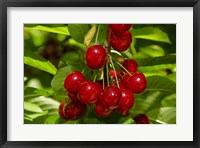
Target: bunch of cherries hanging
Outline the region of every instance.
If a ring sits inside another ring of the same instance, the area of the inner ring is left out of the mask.
[[[113,59],[110,53],[110,46],[115,50],[119,52],[123,52],[129,48],[132,42],[132,36],[129,30],[132,25],[130,24],[109,24],[108,27],[108,47],[104,47],[100,45],[94,45],[90,47],[86,50],[85,57],[85,62],[88,67],[93,70],[99,69],[102,73],[102,79],[93,81],[90,80],[86,80],[85,76],[79,71],[74,71],[68,74],[65,79],[64,84],[67,94],[71,101],[63,100],[59,107],[59,113],[62,118],[66,120],[70,120],[79,118],[85,113],[86,109],[86,105],[92,105],[95,111],[97,116],[101,118],[109,116],[113,112],[117,112],[123,116],[129,116],[129,110],[133,107],[134,103],[134,94],[138,94],[143,92],[147,86],[147,82],[145,77],[143,73],[138,72],[138,65],[136,61],[132,59],[127,59],[120,61]],[[139,120],[140,117],[137,116],[138,123],[141,122],[149,123],[148,119],[143,118]],[[113,61],[121,67],[121,71],[116,71]],[[140,121],[144,119],[146,121]]]

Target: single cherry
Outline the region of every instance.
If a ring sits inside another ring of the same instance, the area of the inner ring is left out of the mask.
[[[98,45],[94,45],[90,47],[89,47],[86,52],[85,55],[85,61],[88,67],[92,69],[98,69],[102,67],[103,67],[104,63],[105,65],[106,59],[106,51],[102,46]]]
[[[117,35],[112,33],[110,37],[110,43],[112,47],[116,50],[120,52],[122,52],[128,49],[131,44],[132,40],[132,36],[130,32],[128,31],[126,32],[125,32],[121,34],[117,34]]]
[[[108,108],[110,109],[114,109],[117,108],[121,99],[121,91],[118,87],[114,86],[108,86],[108,87],[104,89],[103,93],[100,97],[100,101],[102,104],[103,105]]]
[[[76,119],[80,117],[85,113],[86,109],[86,105],[82,104],[79,102],[72,102],[66,106],[65,111],[65,116],[67,120]]]
[[[95,106],[95,110],[96,114],[100,117],[106,117],[110,115],[112,111],[112,110],[108,108],[103,106],[102,104],[98,102]]]
[[[91,81],[84,81],[86,82],[82,83],[78,93],[78,97],[81,102],[85,104],[91,104],[96,103],[100,96],[101,91],[101,87],[97,84]]]
[[[121,99],[120,103],[118,107],[118,109],[124,111],[124,110],[128,110],[133,107],[134,103],[134,96],[132,92],[130,90],[126,89],[121,89],[122,96]]]
[[[143,76],[145,75],[139,72],[137,72],[135,73],[129,78],[127,83],[128,89],[132,91],[132,92],[137,94],[142,92],[146,89],[147,85],[147,81],[145,76]]]
[[[67,104],[66,105],[67,101],[65,100],[64,100],[60,103],[58,111],[61,118],[66,119],[65,112],[65,108]]]
[[[129,30],[130,29],[132,25],[130,24],[111,24],[109,25],[112,31],[117,34],[122,33]]]
[[[77,71],[76,71],[69,73],[66,78],[64,82],[64,86],[68,93],[69,92],[70,94],[74,94],[78,93],[79,87],[80,89],[81,83],[82,83],[86,80],[84,76],[81,72]]]
[[[132,59],[128,59],[123,62],[123,66],[130,72],[137,72],[138,68],[138,65],[136,61]]]
[[[148,118],[145,114],[140,114],[138,115],[134,118],[134,119],[137,125],[138,124],[150,124],[150,122]]]

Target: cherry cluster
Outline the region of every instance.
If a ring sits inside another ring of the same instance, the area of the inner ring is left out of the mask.
[[[85,62],[88,67],[93,70],[97,69],[103,74],[103,78],[94,81],[86,80],[85,76],[80,71],[74,71],[68,74],[65,79],[64,84],[67,94],[71,101],[69,103],[65,100],[62,101],[59,108],[59,113],[62,118],[67,120],[71,119],[75,119],[82,116],[86,110],[86,105],[91,105],[94,109],[96,113],[99,117],[105,117],[109,116],[113,112],[117,112],[124,116],[129,116],[129,111],[133,106],[135,101],[134,94],[138,94],[143,92],[147,86],[147,82],[145,77],[143,73],[138,72],[138,64],[135,60],[131,59],[127,59],[121,62],[118,61],[112,58],[108,49],[100,45],[93,45],[86,50],[85,55]],[[124,51],[128,49],[132,41],[132,37],[130,32],[128,31],[132,26],[128,24],[110,24],[109,27],[109,44],[116,50],[120,52]],[[121,69],[117,71],[113,63],[114,60],[121,68]]]

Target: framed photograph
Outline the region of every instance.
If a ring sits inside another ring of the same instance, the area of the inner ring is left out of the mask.
[[[28,1],[18,0],[19,1],[9,0],[0,2],[1,18],[0,59],[1,63],[0,116],[0,147],[41,147],[45,146],[58,147],[160,147],[200,147],[199,126],[199,83],[200,65],[199,44],[200,4],[198,0],[191,0],[173,1],[165,0],[161,2],[157,1],[133,0],[118,1],[106,0],[94,1],[66,0],[45,0],[41,1],[35,0]]]

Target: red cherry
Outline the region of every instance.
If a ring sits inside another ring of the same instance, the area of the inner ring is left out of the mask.
[[[122,96],[121,99],[118,109],[120,110],[124,110],[122,111],[127,110],[128,110],[133,107],[134,103],[134,96],[132,92],[130,90],[126,89],[121,89]]]
[[[81,86],[79,90],[78,97],[81,102],[85,104],[91,104],[96,103],[100,96],[101,90],[100,86],[97,84],[91,81],[85,81],[85,82],[81,84]]]
[[[117,108],[121,99],[121,91],[118,87],[114,86],[108,86],[108,87],[104,89],[103,93],[100,97],[100,100],[103,106],[104,105],[105,107],[109,107],[107,108],[112,109]]]
[[[85,81],[85,77],[84,76],[81,72],[77,71],[76,71],[69,73],[66,78],[64,82],[64,86],[67,91],[71,94],[75,94],[79,92],[78,91],[80,87],[81,83],[83,83]]]
[[[126,32],[125,32],[121,34],[116,35],[112,33],[110,39],[110,43],[112,47],[116,50],[120,52],[122,52],[128,49],[131,44],[132,40],[132,36],[130,32],[128,31]]]
[[[78,100],[77,94],[75,93],[76,94],[71,94],[67,92],[68,97],[70,98],[71,102],[77,102]]]
[[[146,89],[147,85],[146,77],[144,76],[145,75],[139,72],[137,72],[131,76],[128,80],[127,85],[128,89],[132,91],[132,92],[137,94],[142,92]]]
[[[118,34],[121,33],[122,33],[129,30],[130,29],[132,25],[130,24],[111,24],[109,25],[113,32]]]
[[[128,59],[123,62],[123,66],[130,72],[137,72],[138,68],[138,65],[136,61],[132,59]]]
[[[65,116],[67,120],[75,119],[81,117],[84,113],[86,111],[86,107],[85,105],[78,102],[72,102],[66,106],[65,111]]]
[[[130,74],[126,73],[122,78],[123,85],[127,88],[129,87],[127,87],[128,85],[129,79],[131,76]],[[132,75],[135,74],[131,72]]]
[[[105,117],[110,115],[112,111],[113,110],[111,110],[108,108],[104,107],[101,103],[97,103],[95,107],[95,111],[98,116],[101,117]]]
[[[102,67],[103,67],[104,63],[105,65],[106,59],[106,51],[102,46],[98,45],[94,45],[89,48],[87,50],[85,54],[85,61],[88,67],[92,69],[98,69]]]
[[[65,103],[68,101],[64,100],[60,103],[58,111],[61,118],[66,119],[65,112],[65,108],[67,104]]]
[[[137,125],[138,124],[150,124],[148,117],[144,114],[141,114],[137,115],[134,119]]]

